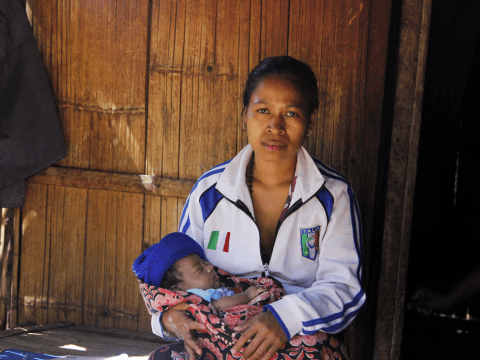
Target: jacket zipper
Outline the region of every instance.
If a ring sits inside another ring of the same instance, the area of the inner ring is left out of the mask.
[[[262,273],[262,277],[268,277],[269,275],[269,271],[268,269],[269,265],[270,264],[266,263],[264,265],[264,272]]]
[[[246,215],[250,217],[256,226],[259,234],[259,243],[260,241],[260,231],[255,221],[253,216],[250,212],[248,208],[242,201],[238,200],[234,202],[230,200],[222,194],[222,196],[233,204],[238,208],[243,211]],[[274,243],[275,245],[276,238],[280,227],[287,217],[297,210],[303,203],[300,199],[290,207],[282,222],[277,223],[277,225],[274,236]],[[269,263],[271,258],[271,254],[267,262],[263,264],[264,270],[261,277],[269,277]],[[260,248],[260,242],[259,245]],[[273,249],[272,252],[273,254]]]

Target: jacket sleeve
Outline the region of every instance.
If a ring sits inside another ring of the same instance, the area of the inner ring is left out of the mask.
[[[361,284],[362,280],[362,260],[363,256],[362,235],[358,206],[350,186],[344,186],[335,197],[335,201],[332,205],[331,216],[321,243],[319,255],[317,255],[318,267],[316,275],[316,281],[308,288],[296,294],[290,294],[278,301],[264,307],[264,311],[271,311],[282,326],[289,339],[297,334],[311,335],[320,330],[329,333],[338,333],[347,327],[353,320],[359,310],[365,302],[366,296]]]
[[[204,221],[202,212],[200,204],[198,199],[200,191],[199,186],[197,186],[198,182],[192,190],[184,206],[181,217],[179,227],[179,231],[187,235],[188,235],[196,241],[203,247],[203,237]]]

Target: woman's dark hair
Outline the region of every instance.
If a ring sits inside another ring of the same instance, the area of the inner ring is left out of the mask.
[[[181,274],[177,269],[175,264],[169,268],[165,273],[163,277],[162,281],[160,285],[160,288],[171,290],[176,290],[175,288],[177,287],[179,283],[183,280]]]
[[[247,80],[243,94],[243,101],[244,111],[249,105],[251,94],[254,92],[258,85],[265,77],[276,74],[283,75],[297,87],[307,102],[308,106],[308,115],[310,116],[314,110],[318,109],[319,103],[319,96],[316,77],[310,67],[303,62],[289,56],[277,56],[267,58],[261,61],[250,73]]]

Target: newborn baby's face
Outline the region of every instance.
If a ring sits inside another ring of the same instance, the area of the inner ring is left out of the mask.
[[[181,274],[182,280],[178,286],[179,290],[186,290],[194,288],[197,288],[205,290],[210,289],[215,289],[221,286],[218,274],[214,271],[213,266],[208,262],[201,259],[197,254],[193,253],[179,260],[175,264],[177,269]]]

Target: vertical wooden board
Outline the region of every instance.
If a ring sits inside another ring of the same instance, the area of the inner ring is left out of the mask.
[[[148,2],[141,0],[132,0],[128,3],[123,3],[120,7],[118,3],[115,9],[115,37],[114,48],[110,49],[115,53],[114,70],[114,89],[125,89],[125,91],[114,91],[113,98],[113,107],[130,109],[143,107],[145,103],[145,81],[147,38],[148,10]],[[106,18],[110,14],[105,14]]]
[[[94,322],[95,326],[104,326],[105,295],[106,285],[110,279],[106,278],[106,250],[107,226],[112,220],[115,221],[115,208],[113,209],[114,214],[108,211],[107,205],[112,194],[107,191],[102,191],[102,194],[97,205],[99,213],[99,228],[97,242],[92,249],[95,253],[94,257],[95,261],[94,268],[95,280],[93,284],[93,296]]]
[[[321,80],[320,63],[322,45],[323,13],[323,0],[306,2],[299,0],[292,0],[290,4],[289,29],[288,54],[293,57],[305,62],[311,67],[317,78],[318,84]],[[317,147],[322,147],[322,142],[317,139],[323,128],[323,119],[319,115],[323,114],[323,108],[321,105],[314,119],[315,125],[314,130],[311,136],[307,138],[304,145],[312,156],[315,156]]]
[[[106,207],[106,200],[107,192],[100,190],[89,190],[88,195],[88,213],[87,220],[85,257],[84,276],[84,315],[83,322],[85,326],[98,326],[97,322],[100,315],[100,308],[102,304],[101,298],[99,299],[99,291],[103,292],[104,278],[104,273],[103,269],[104,265],[105,238],[106,216],[107,218]]]
[[[218,148],[218,139],[216,146],[211,148],[211,152],[218,155],[212,166],[225,161],[235,156],[237,147],[236,144],[238,124],[237,123],[237,110],[236,91],[238,87],[238,72],[239,16],[238,18],[239,7],[238,2],[218,2],[216,36],[217,41],[216,48],[216,60],[218,68],[217,77],[220,77],[221,85],[219,88],[221,101],[220,106],[220,118],[216,123],[219,131],[222,147]]]
[[[250,39],[250,22],[252,15],[250,12],[250,2],[246,0],[240,0],[238,13],[239,25],[238,56],[238,70],[237,93],[236,95],[237,99],[237,107],[236,111],[237,115],[237,140],[236,153],[238,153],[247,143],[246,131],[243,130],[243,121],[242,117],[243,103],[243,91],[248,77],[249,69],[249,52],[252,39]]]
[[[249,54],[249,73],[256,66],[261,59],[263,59],[261,50],[262,48],[262,7],[262,3],[257,1],[250,1],[250,13],[249,46],[248,52]]]
[[[55,98],[57,98],[59,89],[58,84],[58,74],[59,68],[58,59],[61,54],[57,41],[62,37],[57,35],[62,33],[61,28],[62,24],[61,17],[59,22],[58,12],[60,7],[57,0],[50,1],[48,12],[49,12],[49,18],[47,27],[51,28],[46,33],[50,32],[47,43],[49,44],[46,51],[48,53],[47,58],[49,59],[45,62],[44,60],[44,65],[47,69],[47,76],[50,80],[51,88]]]
[[[147,134],[146,169],[146,173],[150,175],[162,175],[163,151],[163,144],[166,141],[163,136],[163,118],[168,116],[166,105],[166,96],[165,92],[166,86],[166,76],[164,73],[160,73],[160,68],[150,68],[149,85],[148,111]]]
[[[355,190],[360,191],[360,186],[363,152],[363,126],[364,128],[363,108],[360,102],[362,95],[362,90],[365,84],[362,84],[362,67],[365,63],[365,59],[362,58],[363,52],[362,46],[363,42],[362,38],[363,34],[360,30],[360,20],[363,15],[361,11],[361,4],[359,0],[350,0],[349,6],[348,23],[347,44],[348,54],[346,68],[351,70],[350,80],[350,94],[347,100],[350,101],[348,118],[350,119],[350,123],[349,132],[347,137],[348,151],[348,166],[346,175]]]
[[[203,140],[203,123],[198,111],[198,94],[199,78],[203,79],[202,72],[207,70],[202,68],[200,64],[202,37],[202,33],[201,29],[203,20],[204,9],[200,1],[191,1],[186,8],[186,19],[184,57],[182,68],[182,74],[183,74],[181,86],[182,91],[181,106],[180,140],[179,157],[179,178],[183,179],[197,173],[197,168],[201,161],[201,151]]]
[[[170,43],[170,47],[174,51],[170,54],[169,63],[173,71],[167,73],[166,89],[167,101],[167,108],[170,116],[164,118],[164,143],[162,176],[169,178],[178,178],[179,145],[181,114],[181,81],[182,77],[181,70],[184,51],[185,39],[184,35],[185,27],[185,17],[186,13],[185,9],[186,5],[184,1],[180,1],[176,3],[175,22],[175,29],[169,33],[174,36],[174,41]]]
[[[198,99],[199,105],[199,117],[203,127],[202,136],[202,147],[199,152],[199,167],[196,174],[189,174],[189,179],[197,179],[198,175],[211,168],[214,161],[211,159],[207,149],[212,140],[210,136],[213,125],[218,119],[218,109],[215,104],[215,93],[218,69],[216,59],[216,41],[217,3],[215,0],[203,0],[203,12],[201,46],[200,57],[203,68],[203,77],[200,78]]]
[[[144,209],[143,211],[144,200],[144,196],[140,194],[126,194],[125,200],[128,210],[127,217],[128,225],[126,234],[128,239],[127,244],[128,250],[126,254],[125,275],[125,299],[124,318],[125,316],[124,328],[137,330],[139,317],[138,310],[140,302],[137,291],[138,283],[135,275],[132,269],[132,265],[137,256],[142,252],[143,227]]]
[[[22,211],[22,240],[20,252],[21,261],[20,266],[19,294],[18,315],[18,322],[21,323],[32,320],[37,322],[40,310],[40,303],[44,278],[43,272],[45,249],[45,228],[47,201],[47,186],[43,185],[29,185],[26,187],[25,200],[25,204]],[[37,298],[38,300],[38,311],[37,308]]]
[[[104,327],[114,327],[114,317],[111,312],[115,305],[116,263],[116,243],[117,233],[118,211],[118,194],[115,192],[107,192],[106,197],[106,212],[107,212],[105,248],[105,270],[104,268],[105,277],[104,294],[102,306],[103,310],[98,322]]]
[[[55,82],[57,91],[56,99],[67,99],[67,89],[68,63],[70,60],[67,49],[72,45],[68,42],[69,36],[69,24],[68,20],[70,15],[70,7],[71,3],[64,0],[57,0],[56,8],[57,14],[57,32],[55,35],[55,44],[54,48],[56,53],[56,58],[53,62],[54,73],[58,74]]]
[[[20,236],[22,216],[21,217],[22,208],[15,208],[14,213],[14,240],[13,255],[12,274],[11,295],[10,314],[10,318],[7,318],[7,327],[12,328],[18,324],[18,301],[19,271],[20,243]]]
[[[164,128],[163,138],[165,139],[162,163],[162,176],[168,178],[178,178],[179,144],[180,112],[181,74],[175,71],[167,74],[166,79],[167,112],[168,116],[163,118]]]
[[[301,15],[302,9],[303,9],[301,0],[290,0],[289,5],[290,9],[289,16],[289,29],[288,36],[289,34],[288,43],[288,55],[293,56],[291,57],[299,58],[299,54],[301,53],[301,27],[297,26],[302,22]]]
[[[345,143],[347,138],[349,122],[347,117],[349,101],[349,84],[345,66],[346,56],[346,35],[348,23],[348,0],[336,1],[337,8],[336,13],[335,40],[333,80],[334,116],[334,124],[332,158],[331,165],[344,175],[346,172],[347,147]]]
[[[115,265],[115,280],[114,319],[114,327],[137,329],[138,325],[138,313],[139,299],[137,291],[138,285],[136,278],[131,267],[135,258],[141,253],[142,248],[143,226],[143,195],[136,194],[118,193],[118,202],[117,235]]]
[[[321,67],[323,75],[319,84],[320,98],[320,106],[323,106],[324,119],[323,126],[322,152],[315,155],[326,164],[331,164],[332,156],[334,129],[335,104],[333,95],[335,85],[333,73],[334,65],[333,61],[334,57],[335,39],[336,13],[336,2],[326,1],[325,3],[323,35],[322,42],[322,56]]]
[[[178,224],[179,220],[178,215],[178,198],[164,197],[162,198],[161,221],[161,236],[162,238],[168,234],[174,232],[178,231]]]
[[[127,245],[129,242],[126,237],[127,227],[130,220],[128,214],[129,209],[126,208],[125,193],[118,193],[117,218],[115,257],[115,289],[114,294],[113,319],[113,327],[120,328],[124,328],[125,291],[126,285],[126,266],[127,252],[132,251]]]
[[[180,112],[180,104],[179,99],[181,86],[180,82],[181,62],[183,50],[183,34],[185,23],[185,5],[183,1],[178,4],[166,1],[159,4],[152,4],[152,44],[150,54],[149,112],[148,129],[147,159],[146,170],[149,174],[176,178],[178,174],[178,147]]]
[[[169,44],[169,34],[171,22],[170,15],[172,5],[170,1],[152,2],[150,56],[149,60],[148,77],[148,102],[149,116],[147,124],[146,159],[146,174],[155,175],[162,175],[163,145],[165,141],[163,137],[163,118],[168,116],[165,91],[166,87],[166,77],[163,71],[167,64]]]
[[[3,330],[6,328],[6,322],[7,304],[9,293],[7,286],[7,268],[6,270],[8,259],[9,261],[7,250],[8,245],[6,232],[8,231],[6,227],[7,209],[5,208],[0,208],[0,267],[1,275],[0,292],[1,296],[0,301],[0,329]]]
[[[65,188],[65,199],[63,233],[63,255],[64,259],[61,272],[66,274],[65,291],[65,321],[71,321],[78,325],[82,324],[83,283],[84,279],[84,261],[85,239],[85,232],[88,190],[84,189],[70,188]]]
[[[45,267],[45,278],[49,277],[48,286],[44,290],[48,289],[48,317],[40,323],[53,323],[65,320],[62,312],[64,304],[65,290],[64,288],[65,278],[61,271],[62,267],[63,255],[62,247],[64,242],[63,237],[63,220],[64,198],[64,187],[56,186],[48,186],[48,207],[47,211],[48,216],[47,221],[47,232],[50,236],[46,240],[50,242],[50,255]]]
[[[326,119],[325,116],[326,98],[327,100],[326,87],[327,82],[325,69],[322,66],[322,60],[327,52],[324,48],[325,46],[323,38],[324,38],[326,9],[325,1],[320,0],[316,2],[315,17],[315,29],[314,54],[311,65],[317,77],[317,81],[319,90],[319,107],[315,119],[315,125],[314,132],[308,148],[311,154],[320,159],[323,151],[324,141],[323,143],[325,123]]]
[[[12,294],[11,289],[12,279],[13,275],[10,268],[13,264],[14,250],[14,243],[15,239],[14,232],[14,209],[0,208],[0,287],[0,331],[8,328],[7,319],[7,313],[8,313],[11,300],[17,294]]]
[[[267,0],[262,2],[261,47],[261,59],[272,56],[282,55],[286,55],[288,51],[288,15],[289,0]]]

